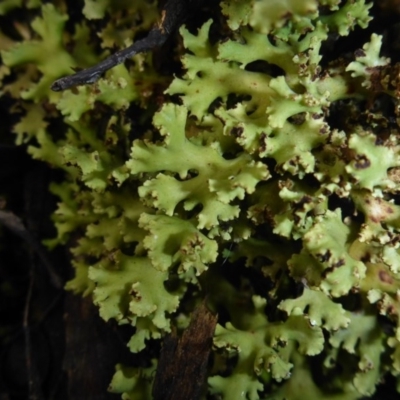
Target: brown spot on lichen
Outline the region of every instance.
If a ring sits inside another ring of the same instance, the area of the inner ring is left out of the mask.
[[[266,142],[267,136],[265,132],[262,132],[260,135],[260,146],[258,150],[260,154],[266,153],[267,149],[267,144]]]
[[[294,115],[288,118],[288,121],[293,124],[296,125],[302,125],[305,121],[306,117],[306,113],[302,112]]]
[[[233,127],[230,132],[232,135],[236,137],[240,137],[242,134],[244,130],[244,128],[242,127]]]
[[[308,204],[312,202],[312,198],[310,196],[304,195],[306,196],[303,196],[301,200],[297,203],[297,205],[302,206],[306,204]]]
[[[384,84],[383,79],[384,74],[383,67],[375,67],[371,68],[367,68],[367,70],[370,76],[370,90],[375,93],[377,93],[382,92],[385,88],[386,85]]]
[[[384,300],[384,298],[377,303],[378,308],[382,314],[390,316],[394,316],[398,314],[395,307],[391,304],[386,304]]]
[[[392,284],[393,283],[393,279],[387,271],[381,270],[378,275],[379,275],[379,279],[384,283],[388,284]]]
[[[274,214],[270,209],[270,208],[264,205],[259,204],[251,207],[250,218],[252,222],[256,225],[260,225],[266,223],[274,227],[276,224],[274,220]]]
[[[336,269],[346,264],[344,259],[340,259],[335,263],[333,263],[327,268],[323,271],[322,276],[324,279],[331,273]]]
[[[357,58],[361,57],[365,57],[366,55],[365,51],[362,49],[357,49],[354,53],[355,57]]]
[[[319,257],[321,262],[325,262],[329,260],[331,258],[332,254],[329,249],[325,252],[325,254],[320,254]]]
[[[285,12],[284,15],[283,13],[281,17],[283,20],[287,19],[287,20],[291,18],[292,16],[292,12],[289,11]]]
[[[341,267],[341,266],[345,265],[345,263],[344,259],[339,259],[338,262],[337,262],[333,264],[332,263],[332,267],[333,269]]]
[[[393,214],[394,212],[393,208],[381,199],[379,198],[375,199],[369,198],[365,200],[365,202],[368,206],[368,215],[371,221],[375,223],[379,223],[384,220],[389,216],[387,215]]]
[[[295,167],[299,165],[300,163],[300,158],[299,156],[295,156],[287,162],[291,166]],[[281,164],[278,166],[280,167],[283,165]]]
[[[316,67],[311,79],[313,80],[311,81],[314,81],[320,77],[321,73],[321,67],[318,66]]]
[[[312,202],[312,198],[309,196],[305,195],[297,202],[293,205],[293,208],[296,212],[301,211],[305,211],[305,205],[310,203]],[[300,222],[300,217],[295,214],[294,215],[294,219],[296,223]]]
[[[99,87],[98,83],[95,83],[93,86],[92,91],[93,89],[93,93],[97,95],[102,93],[102,92]]]
[[[370,167],[371,163],[369,159],[366,156],[362,155],[363,156],[358,156],[357,155],[355,165],[354,163],[355,168],[360,169],[365,169],[369,167]]]
[[[142,297],[138,291],[134,289],[131,289],[129,293],[136,301],[141,301],[142,299]]]

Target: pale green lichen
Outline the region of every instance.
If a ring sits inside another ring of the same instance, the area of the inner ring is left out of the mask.
[[[220,6],[225,25],[216,19],[202,20],[199,29],[181,27],[181,44],[174,49],[184,68],[177,76],[160,76],[151,54],[134,56],[133,62],[108,71],[97,84],[59,93],[49,91],[51,81],[70,72],[72,67],[93,65],[110,53],[109,47],[126,45],[152,26],[158,15],[155,1],[85,1],[83,13],[88,20],[108,17],[107,25],[98,33],[85,19],[67,31],[65,9],[44,3],[31,27],[26,20],[18,24],[21,42],[0,32],[0,44],[4,66],[0,66],[1,94],[15,100],[11,111],[21,116],[14,127],[17,144],[28,143],[31,155],[65,171],[65,181],[50,188],[61,200],[53,218],[59,235],[47,245],[67,244],[72,233],[76,239],[71,250],[76,274],[66,288],[93,297],[102,317],[137,328],[128,345],[132,352],[142,351],[152,339],[160,339],[174,327],[181,329],[186,325],[193,307],[207,295],[209,305],[224,316],[214,335],[214,361],[208,381],[209,392],[225,399],[350,400],[371,396],[388,373],[400,379],[399,295],[400,291],[399,209],[398,202],[400,165],[398,120],[388,113],[378,95],[387,95],[398,117],[399,94],[398,67],[380,53],[384,38],[374,33],[352,59],[323,60],[331,38],[352,36],[354,30],[368,28],[372,3],[361,0],[284,0],[221,0]],[[150,399],[156,361],[142,369],[118,366],[109,390],[128,399]],[[0,15],[23,5],[19,1],[8,1],[0,6]],[[89,40],[95,32],[99,41],[94,45]],[[386,329],[378,318],[385,318]]]
[[[18,43],[8,50],[2,52],[2,57],[4,64],[10,67],[14,67],[30,63],[34,64],[42,76],[38,83],[34,84],[30,83],[21,94],[21,97],[27,100],[39,101],[45,97],[49,97],[52,102],[56,101],[60,95],[50,92],[49,87],[54,79],[63,74],[69,73],[71,67],[75,67],[76,63],[69,53],[63,48],[62,39],[64,27],[68,17],[64,14],[60,13],[53,5],[47,4],[42,7],[42,17],[37,17],[31,24],[33,31],[38,37]]]
[[[362,85],[367,88],[371,87],[370,75],[374,68],[378,67],[382,67],[388,65],[390,61],[390,59],[384,57],[380,57],[380,53],[382,44],[382,37],[376,34],[371,35],[371,43],[366,43],[363,47],[363,51],[356,57],[356,61],[354,61],[347,66],[346,71],[352,71],[352,77],[363,77]]]
[[[238,361],[232,374],[228,377],[214,376],[209,379],[209,384],[211,388],[211,393],[221,393],[224,398],[235,398],[239,392],[242,398],[259,399],[258,391],[263,391],[263,380],[268,378],[268,373],[278,382],[289,378],[293,365],[290,361],[292,351],[312,356],[320,353],[323,347],[323,336],[322,331],[318,326],[313,327],[299,314],[293,314],[284,322],[269,322],[264,313],[265,299],[253,297],[254,310],[250,311],[241,329],[234,327],[231,323],[227,323],[225,328],[218,325],[215,335],[214,343],[217,348],[226,347],[231,353],[238,352]]]
[[[151,366],[147,368],[131,368],[120,365],[116,365],[116,372],[114,375],[109,387],[109,391],[113,393],[119,393],[123,392],[122,399],[125,400],[132,400],[142,398],[151,398],[152,382],[156,368],[156,363],[154,360]]]

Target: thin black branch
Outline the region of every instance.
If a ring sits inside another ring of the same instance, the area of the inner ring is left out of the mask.
[[[113,54],[96,65],[80,71],[72,75],[60,78],[53,83],[51,87],[52,91],[61,91],[74,86],[94,83],[108,70],[139,53],[146,52],[151,50],[164,44],[167,39],[186,19],[190,11],[192,11],[195,4],[199,3],[199,0],[168,0],[161,14],[161,19],[145,38],[138,41],[132,45]]]

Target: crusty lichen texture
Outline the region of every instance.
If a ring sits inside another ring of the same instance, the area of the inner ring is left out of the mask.
[[[14,130],[16,143],[30,143],[29,154],[65,171],[65,181],[50,188],[61,199],[53,219],[59,235],[47,245],[70,244],[76,275],[67,285],[68,290],[92,297],[102,317],[137,328],[128,345],[132,352],[140,352],[176,327],[182,330],[188,323],[192,309],[207,296],[209,306],[221,315],[214,337],[214,355],[208,382],[208,398],[226,399],[349,400],[372,396],[383,380],[400,383],[400,227],[399,66],[381,53],[383,36],[372,32],[362,44],[345,55],[331,50],[335,43],[367,28],[372,21],[371,4],[363,0],[221,0],[219,15],[212,13],[193,28],[183,26],[167,53],[137,55],[132,61],[109,71],[97,84],[56,93],[49,90],[52,82],[77,67],[87,67],[105,58],[114,49],[130,45],[137,34],[148,31],[158,19],[157,2],[141,0],[101,1],[86,0],[82,16],[68,25],[68,8],[64,2],[10,1],[0,2],[0,14],[19,18],[13,32],[0,32],[1,60],[1,94],[14,100],[10,111],[20,116]],[[157,360],[153,359],[147,369],[118,365],[109,389],[127,399],[149,399]],[[159,64],[166,58],[175,59],[174,67],[161,74]],[[26,14],[14,13],[24,5]]]

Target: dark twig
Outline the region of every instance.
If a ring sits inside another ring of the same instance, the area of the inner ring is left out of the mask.
[[[161,19],[149,33],[147,37],[136,42],[128,48],[118,51],[96,65],[80,71],[72,75],[60,78],[53,83],[51,87],[52,91],[61,91],[74,86],[95,83],[106,71],[123,62],[127,59],[139,53],[149,51],[164,44],[167,39],[185,20],[191,10],[200,0],[168,0],[161,14]]]

